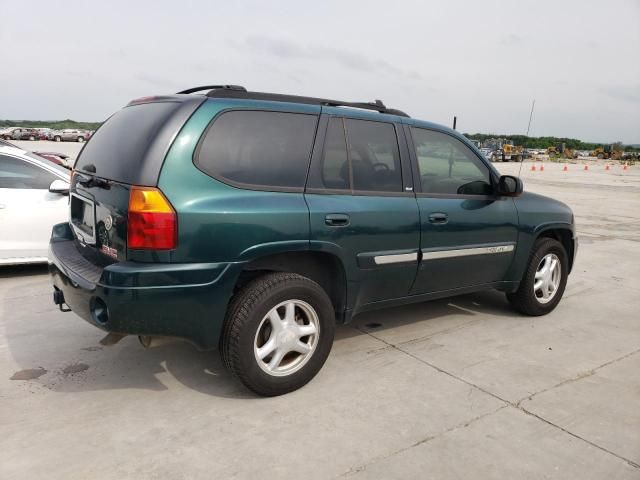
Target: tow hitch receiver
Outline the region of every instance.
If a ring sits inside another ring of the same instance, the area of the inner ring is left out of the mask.
[[[65,302],[64,295],[63,291],[60,290],[54,287],[53,298],[54,304],[58,305],[60,311],[65,312],[70,312],[71,310]]]

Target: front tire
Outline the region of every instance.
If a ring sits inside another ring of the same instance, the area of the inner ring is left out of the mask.
[[[506,295],[510,303],[518,312],[531,316],[540,316],[553,311],[560,301],[564,292],[568,276],[568,257],[566,251],[561,243],[554,239],[545,237],[536,240],[530,256],[528,265],[517,291]]]
[[[228,369],[248,388],[259,395],[274,396],[285,394],[302,387],[316,375],[326,361],[332,346],[335,328],[335,315],[332,303],[324,290],[315,282],[305,277],[290,273],[270,273],[252,280],[235,295],[229,306],[221,340],[220,349],[223,360]]]

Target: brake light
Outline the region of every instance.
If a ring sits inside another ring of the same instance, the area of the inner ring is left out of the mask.
[[[130,191],[127,231],[127,244],[130,249],[145,249],[164,250],[177,248],[177,217],[175,211],[159,189],[154,188],[133,186]]]

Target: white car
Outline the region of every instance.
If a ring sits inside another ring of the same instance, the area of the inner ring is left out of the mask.
[[[48,244],[53,225],[67,220],[68,216],[69,171],[35,155],[18,148],[0,145],[0,265],[36,263],[43,263],[47,261]]]

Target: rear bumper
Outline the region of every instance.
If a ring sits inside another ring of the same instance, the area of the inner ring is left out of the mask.
[[[242,265],[237,263],[206,263],[184,264],[121,262],[103,268],[93,265],[82,256],[74,242],[69,225],[65,223],[54,226],[49,249],[49,269],[55,290],[62,292],[66,304],[80,317],[104,331],[130,335],[170,336],[184,338],[202,349],[213,349],[217,347],[228,303]]]

